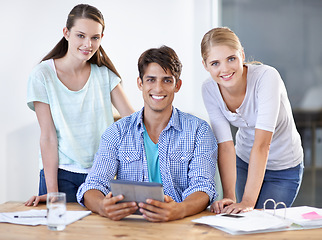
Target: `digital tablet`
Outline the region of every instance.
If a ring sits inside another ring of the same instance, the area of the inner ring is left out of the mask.
[[[159,201],[164,202],[164,195],[163,188],[162,184],[158,183],[150,182],[141,182],[125,180],[121,180],[113,179],[114,180],[110,180],[111,191],[112,191],[113,196],[122,195],[124,196],[124,198],[121,202],[136,202],[137,204],[141,202],[146,202],[146,199],[153,199]],[[141,214],[138,210],[135,214]]]

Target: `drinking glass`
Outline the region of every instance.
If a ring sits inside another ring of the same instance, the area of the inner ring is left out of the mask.
[[[61,231],[65,229],[66,223],[66,218],[65,220],[66,214],[66,194],[61,192],[52,192],[47,194],[47,226],[49,230],[57,231]]]

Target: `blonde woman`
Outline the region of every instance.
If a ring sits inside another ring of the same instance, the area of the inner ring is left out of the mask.
[[[291,107],[284,84],[277,70],[270,66],[259,64],[246,64],[244,51],[239,39],[234,32],[227,28],[223,27],[213,29],[206,33],[202,40],[201,49],[204,67],[212,77],[203,83],[202,92],[204,101],[210,120],[212,128],[219,144],[218,163],[223,189],[223,199],[215,202],[211,205],[211,210],[217,213],[235,213],[252,210],[254,208],[262,208],[266,199],[270,198],[278,202],[283,201],[287,206],[291,206],[298,192],[301,183],[303,172],[303,151],[300,138],[293,119]],[[238,128],[235,140],[235,146],[230,128],[230,124]]]

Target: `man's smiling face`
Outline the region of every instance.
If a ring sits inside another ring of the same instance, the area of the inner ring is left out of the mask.
[[[151,110],[155,112],[165,112],[171,114],[172,110],[172,103],[174,98],[174,94],[180,90],[181,84],[181,80],[176,81],[170,70],[165,71],[159,64],[155,63],[150,63],[147,67],[144,74],[143,79],[138,78],[137,83],[139,88],[142,92],[144,101],[145,110],[149,111]]]

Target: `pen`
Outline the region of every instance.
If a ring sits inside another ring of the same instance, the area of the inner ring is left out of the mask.
[[[14,216],[14,218],[45,218],[48,216],[16,216],[18,215]]]

